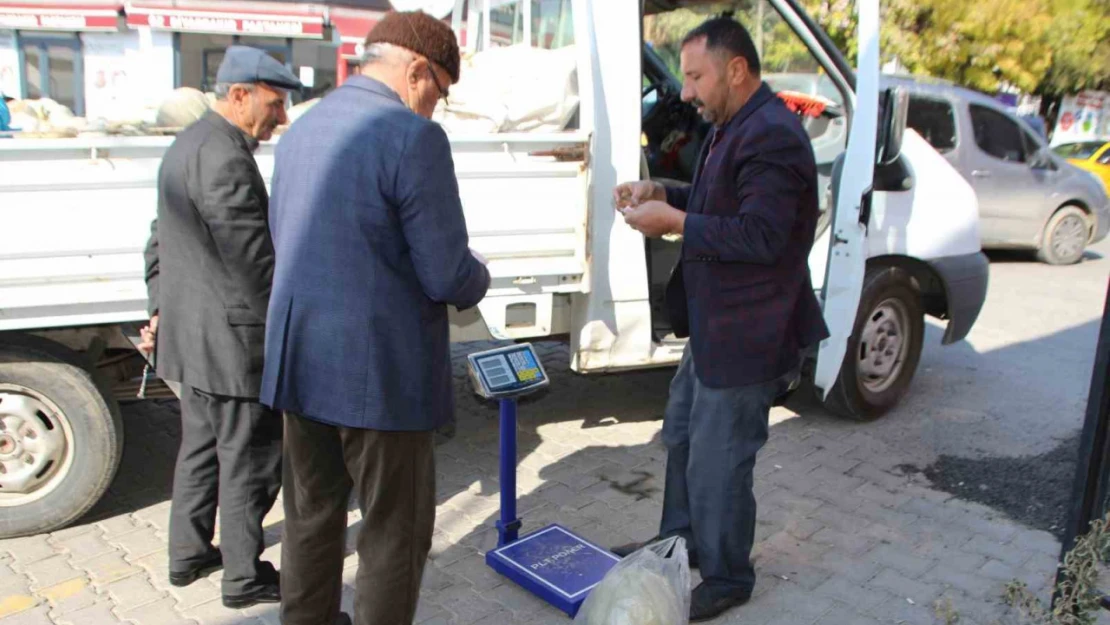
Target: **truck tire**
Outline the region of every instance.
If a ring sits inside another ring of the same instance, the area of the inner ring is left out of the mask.
[[[1038,257],[1042,262],[1052,265],[1069,265],[1078,262],[1082,257],[1089,238],[1090,228],[1086,212],[1075,206],[1067,205],[1060,208],[1048,221],[1043,234],[1041,247],[1038,251]]]
[[[877,268],[866,273],[855,323],[838,379],[824,404],[833,413],[855,420],[870,421],[881,417],[901,399],[908,389],[919,362],[923,344],[924,326],[924,312],[919,293],[907,272],[897,268]]]
[[[81,517],[95,505],[111,483],[120,461],[123,447],[123,426],[118,404],[79,354],[52,341],[28,335],[0,335],[0,539],[52,531],[65,526]]]

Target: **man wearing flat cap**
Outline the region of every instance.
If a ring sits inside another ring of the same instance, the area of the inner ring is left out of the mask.
[[[483,298],[491,280],[484,264],[471,253],[448,139],[442,127],[429,120],[437,103],[459,79],[460,53],[454,34],[447,25],[421,12],[388,13],[367,36],[362,70],[293,123],[277,147],[271,220],[277,262],[268,319],[262,401],[285,412],[286,442],[283,476],[285,519],[282,547],[282,621],[284,625],[329,625],[346,618],[339,613],[348,500],[353,491],[363,515],[355,543],[359,557],[353,616],[357,625],[396,625],[413,622],[426,558],[431,546],[435,512],[434,430],[452,417],[453,391],[448,332],[448,306],[471,308]]]
[[[154,353],[159,377],[181,384],[182,441],[175,469],[169,531],[169,581],[176,586],[186,586],[223,565],[222,592],[224,605],[235,608],[280,600],[278,574],[272,565],[259,559],[264,548],[262,519],[274,504],[280,484],[282,429],[281,417],[259,402],[263,360],[264,326],[274,268],[274,254],[268,223],[268,193],[252,154],[260,141],[268,140],[277,126],[286,122],[286,93],[301,86],[294,74],[259,49],[232,45],[218,70],[214,109],[180,133],[163,158],[158,178],[158,205],[145,255],[151,324],[143,331],[143,348]],[[220,514],[220,550],[212,545],[218,503]]]

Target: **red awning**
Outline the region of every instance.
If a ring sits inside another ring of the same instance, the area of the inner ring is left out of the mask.
[[[339,34],[341,43],[341,54],[346,58],[355,59],[361,56],[362,50],[362,44],[370,30],[383,16],[384,12],[333,7],[330,12],[330,23]]]
[[[32,2],[28,1],[14,2],[0,0],[0,29],[74,31],[117,31],[121,26],[120,13],[123,2]]]
[[[321,9],[253,2],[230,1],[144,0],[133,0],[127,3],[127,25],[132,26],[147,26],[156,30],[269,37],[322,39],[324,35],[324,19]]]

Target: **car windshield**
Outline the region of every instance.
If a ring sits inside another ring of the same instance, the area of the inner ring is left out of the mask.
[[[1066,158],[1078,159],[1083,160],[1091,158],[1104,144],[1103,142],[1082,142],[1080,143],[1071,143],[1059,145],[1053,148],[1056,153]]]

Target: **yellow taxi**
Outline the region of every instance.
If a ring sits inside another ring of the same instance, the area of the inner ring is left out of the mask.
[[[1054,152],[1063,157],[1073,164],[1096,175],[1103,183],[1110,193],[1110,142],[1096,141],[1081,141],[1083,142],[1066,143],[1058,145],[1052,148]]]

